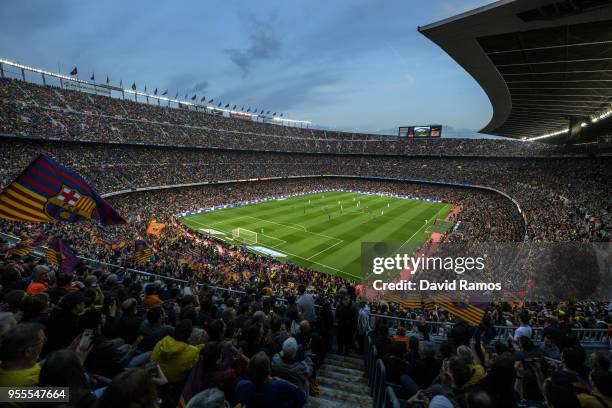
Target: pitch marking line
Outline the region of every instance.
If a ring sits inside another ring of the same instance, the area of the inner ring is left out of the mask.
[[[301,256],[294,254],[283,249],[282,251],[286,254],[303,260],[311,263],[319,265],[324,267],[341,273],[345,275],[350,276],[358,280],[362,279],[361,277],[330,266],[322,263],[311,260],[309,258],[305,258]],[[204,226],[208,226],[207,225],[193,220],[189,220],[189,222]],[[270,248],[274,249],[279,246],[284,244],[278,244],[274,246],[270,246]],[[344,241],[341,241],[333,245],[336,245]],[[275,239],[282,241],[276,237]],[[251,217],[254,218],[256,217]],[[325,250],[330,248],[330,247]]]
[[[425,224],[420,228],[409,238],[395,251],[399,252],[415,235],[416,235],[425,227],[429,224],[429,220],[430,221],[438,216],[438,214],[446,207],[442,207],[433,217],[429,218],[427,223],[423,223]],[[374,274],[371,273],[365,278],[368,279]]]
[[[296,225],[301,226],[298,224],[284,224],[256,217],[250,216],[244,216],[246,217],[255,219],[261,221],[282,226],[288,228],[299,230],[305,232],[309,234],[321,236],[326,238],[331,239],[338,241],[343,242],[344,240],[323,234],[308,231],[302,226],[303,230],[301,230],[292,226],[292,225]]]
[[[423,224],[413,235],[409,238],[397,249],[398,251],[402,249],[404,245],[405,245],[416,235],[424,228],[428,225],[431,220],[436,218],[440,212],[445,208],[443,206],[436,214],[428,219],[428,222]]]
[[[276,237],[265,234],[259,233],[256,234],[267,237],[279,242],[281,242],[272,246],[267,247],[274,248],[287,243],[287,241],[280,239]],[[192,220],[188,221],[197,224],[201,226],[205,226],[209,226],[205,224],[197,221]],[[219,224],[223,222],[218,222],[215,224]],[[229,221],[234,221],[235,219],[233,220],[226,220]]]
[[[320,251],[306,259],[309,261],[313,258],[314,258],[320,254],[338,245],[343,242],[342,240],[338,242],[337,243],[330,246],[326,248],[321,251]]]

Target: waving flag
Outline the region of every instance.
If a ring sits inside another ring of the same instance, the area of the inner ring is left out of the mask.
[[[203,386],[203,361],[201,357],[200,357],[193,368],[192,368],[184,385],[181,394],[177,408],[185,408],[190,399],[197,393],[202,390]]]
[[[13,221],[34,222],[52,222],[56,221],[75,222],[86,220],[92,220],[107,225],[125,223],[124,219],[80,176],[75,172],[63,166],[44,155],[40,155],[10,184],[0,194],[0,217]]]
[[[150,221],[146,232],[157,237],[161,235],[163,229],[165,228],[166,224],[158,222],[154,219]]]
[[[45,257],[48,261],[64,273],[71,273],[79,261],[70,248],[64,243],[62,239],[58,237],[54,237],[52,240],[50,245],[46,252]]]
[[[451,298],[444,294],[437,294],[434,298],[437,305],[441,307],[441,308],[475,326],[479,325],[485,315],[485,310],[488,306],[487,304],[473,305],[469,303],[460,301],[461,302],[453,301]]]
[[[152,250],[147,244],[144,240],[136,240],[134,247],[134,259],[135,263],[140,265],[149,262],[152,254]]]
[[[401,293],[401,295],[396,294],[392,293],[386,293],[383,295],[383,299],[389,301],[394,302],[405,308],[418,309],[422,308],[422,301],[419,293]]]
[[[78,70],[76,66],[75,66],[71,72],[70,73],[71,76],[74,76],[78,74]]]
[[[21,240],[17,245],[11,248],[6,251],[6,256],[8,257],[15,256],[22,257],[26,256],[39,247],[43,246],[47,242],[48,238],[42,233],[35,239],[30,238],[26,238]]]

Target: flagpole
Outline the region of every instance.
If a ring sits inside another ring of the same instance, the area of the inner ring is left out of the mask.
[[[57,63],[58,67],[58,73],[61,74],[60,60],[59,62],[59,59]],[[63,80],[61,76],[60,77],[60,86],[62,90],[63,88]]]

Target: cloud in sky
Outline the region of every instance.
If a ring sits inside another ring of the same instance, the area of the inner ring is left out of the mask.
[[[244,78],[248,75],[253,64],[261,60],[273,59],[278,57],[281,49],[281,42],[274,29],[274,22],[277,14],[273,13],[268,19],[261,19],[252,13],[240,13],[242,22],[248,31],[248,35],[245,47],[237,48],[228,48],[224,50],[228,57],[238,68]]]
[[[201,81],[192,86],[190,89],[191,92],[199,93],[206,92],[208,88],[208,83],[206,80],[202,80],[204,81]]]
[[[232,103],[291,113],[293,117],[332,127],[372,130],[429,122],[444,123],[459,129],[478,129],[488,122],[491,112],[489,101],[475,81],[441,50],[418,32],[418,27],[485,4],[486,0],[449,1],[441,0],[410,2],[403,0],[352,0],[293,2],[274,0],[219,2],[189,0],[179,3],[152,3],[144,0],[93,2],[70,0],[5,0],[0,18],[0,57],[52,70],[60,64],[64,74],[76,64],[83,73],[95,71],[97,77],[110,76],[112,82],[147,84],[150,89],[169,89],[169,94],[197,93]]]

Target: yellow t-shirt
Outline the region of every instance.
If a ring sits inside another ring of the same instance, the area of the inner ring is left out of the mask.
[[[612,407],[612,398],[604,396],[604,395],[594,390],[592,394],[580,393],[576,395],[580,403],[581,408],[603,408],[604,406],[599,399],[598,399],[593,395],[596,395],[602,400],[609,406]]]
[[[485,375],[486,374],[484,369],[482,365],[473,363],[472,363],[468,365],[471,373],[471,376],[469,380],[464,386],[468,386],[473,385],[479,382]]]
[[[6,387],[19,386],[23,387],[32,386],[37,386],[39,381],[40,368],[40,364],[36,364],[30,368],[19,370],[7,370],[0,368],[0,387]]]

